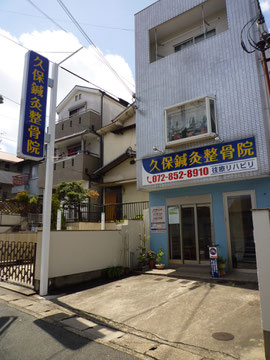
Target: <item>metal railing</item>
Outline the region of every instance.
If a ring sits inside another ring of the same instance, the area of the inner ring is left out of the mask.
[[[91,205],[88,203],[83,203],[76,205],[63,205],[62,209],[67,222],[100,222],[102,212],[105,212],[105,217],[106,221],[136,220],[139,220],[143,218],[143,211],[149,207],[149,201],[144,201],[142,202],[119,203],[113,204],[95,205]]]

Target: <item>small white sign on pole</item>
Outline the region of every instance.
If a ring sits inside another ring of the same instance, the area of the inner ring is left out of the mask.
[[[59,209],[57,211],[57,226],[56,230],[58,231],[61,230],[61,225],[62,211],[63,210]]]
[[[101,230],[105,230],[105,212],[102,212],[101,215]]]

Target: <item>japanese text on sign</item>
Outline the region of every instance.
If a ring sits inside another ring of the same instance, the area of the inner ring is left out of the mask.
[[[229,174],[232,173],[257,170],[257,159],[256,154],[255,137],[234,141],[230,143],[220,144],[180,152],[143,160],[143,185],[173,182],[205,177]]]
[[[41,160],[44,156],[44,145],[45,127],[46,113],[47,89],[49,62],[49,60],[32,51],[29,51],[26,56],[24,80],[22,95],[19,133],[18,138],[18,144],[17,155],[23,158],[27,158],[35,160]]]

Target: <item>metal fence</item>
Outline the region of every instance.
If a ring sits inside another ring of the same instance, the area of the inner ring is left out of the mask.
[[[149,207],[149,201],[145,201],[143,202],[119,203],[114,204],[96,205],[91,205],[88,203],[84,203],[76,205],[65,205],[62,207],[65,218],[67,222],[99,222],[101,218],[101,213],[105,211],[105,217],[106,221],[118,221],[127,219],[128,220],[139,220],[143,218],[143,211]]]
[[[0,281],[5,281],[12,280],[31,285],[33,285],[34,281],[35,264],[36,250],[36,243],[30,242],[0,241]]]

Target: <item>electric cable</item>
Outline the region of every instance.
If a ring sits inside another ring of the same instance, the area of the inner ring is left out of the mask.
[[[119,99],[119,97],[112,93],[104,89],[98,85],[97,85],[83,77],[62,66],[60,66],[60,68],[74,76],[92,85],[103,92],[104,92],[109,95],[117,99]]]
[[[41,13],[52,22],[58,27],[62,30],[67,33],[67,31],[53,19],[43,11],[36,5],[30,0],[27,0],[32,6],[36,8],[36,10],[37,10]]]
[[[20,106],[20,103],[16,102],[18,101],[13,100],[10,98],[6,96],[1,93],[2,96],[6,99]]]
[[[123,80],[121,77],[115,70],[107,60],[103,54],[97,47],[87,34],[85,32],[77,21],[64,4],[62,0],[57,0],[60,5],[72,21],[77,28],[85,38],[88,42],[94,49],[97,53],[100,58],[100,59],[114,74],[117,78],[124,86],[130,93],[132,95],[134,95],[134,93],[129,87]]]
[[[134,29],[128,28],[123,28],[110,26],[102,25],[92,24],[82,21],[79,22],[82,24],[88,26],[99,28],[101,28],[113,30],[119,30],[123,31],[134,32]],[[30,14],[20,12],[9,10],[0,9],[0,12],[4,12],[31,17],[41,18],[45,18],[43,16]],[[51,18],[56,22],[57,21],[59,21],[67,23],[71,23],[71,21],[60,19],[55,19]]]
[[[60,67],[60,68],[78,78],[92,85],[98,89],[114,97],[115,98],[119,98],[119,97],[112,93],[106,90],[98,85],[95,84],[88,80],[73,72],[72,71],[65,68],[61,66]],[[2,34],[0,34],[0,36],[1,36],[19,46],[24,48],[28,51],[30,51],[31,50],[22,45],[10,38]],[[8,100],[12,101],[17,104],[20,105],[19,103],[13,100],[6,97]],[[52,62],[50,59],[49,61],[52,63]],[[5,97],[4,94],[3,96]]]

